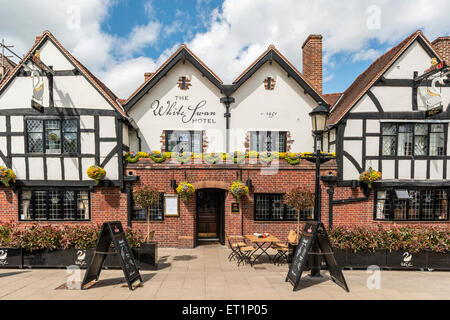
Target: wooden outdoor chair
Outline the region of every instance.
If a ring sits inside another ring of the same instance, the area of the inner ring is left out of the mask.
[[[245,241],[243,236],[229,236],[228,241],[231,251],[231,252],[228,257],[229,261],[233,260],[234,258],[239,257],[239,253],[240,255],[238,248],[241,247],[245,247],[246,245]]]
[[[251,259],[254,251],[255,251],[255,248],[252,246],[245,245],[247,246],[238,247],[238,265],[239,267],[242,262],[246,261],[251,265],[249,266],[253,266],[253,263]]]
[[[297,235],[295,231],[294,230],[290,230],[286,243],[274,243],[272,246],[273,249],[277,250],[277,254],[275,256],[273,260],[275,265],[276,263],[280,264],[283,258],[284,259],[288,262],[292,251],[292,245],[296,244],[297,242]]]

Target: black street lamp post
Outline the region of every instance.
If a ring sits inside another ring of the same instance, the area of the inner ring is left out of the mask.
[[[324,106],[319,101],[319,105],[309,114],[312,120],[312,130],[315,140],[314,146],[315,150],[316,169],[315,178],[315,193],[314,216],[314,220],[320,222],[321,220],[321,198],[320,175],[320,170],[322,142],[322,135],[325,129],[326,120],[329,112],[328,108]],[[321,277],[320,272],[320,265],[318,245],[314,243],[314,247],[312,261],[311,272],[310,277]]]

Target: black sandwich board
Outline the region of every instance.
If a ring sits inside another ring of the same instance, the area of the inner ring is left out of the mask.
[[[132,252],[125,235],[121,222],[116,221],[114,222],[107,222],[103,223],[94,254],[85,274],[81,288],[84,289],[85,285],[93,281],[97,281],[103,266],[107,254],[111,254],[111,252],[108,252],[112,241],[113,242],[115,251],[113,254],[118,254],[127,283],[130,290],[133,290],[132,284],[139,279],[142,284],[143,281],[136,265]]]
[[[341,269],[337,264],[334,255],[326,230],[322,222],[306,222],[300,241],[297,246],[286,278],[286,282],[290,282],[294,287],[293,290],[295,291],[299,290],[299,285],[302,274],[305,268],[308,257],[311,254],[319,254],[323,256],[328,268],[332,281],[334,282],[348,292],[349,290]],[[315,243],[321,252],[311,252]]]

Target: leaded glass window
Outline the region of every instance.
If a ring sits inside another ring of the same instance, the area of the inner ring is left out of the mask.
[[[384,219],[389,216],[390,207],[390,203],[387,191],[378,191],[377,194],[376,215],[376,219]]]
[[[166,151],[171,152],[185,152],[202,153],[203,146],[202,131],[166,131]]]
[[[297,212],[294,208],[290,207],[283,203],[283,194],[256,194],[254,199],[255,203],[255,220],[264,221],[293,221],[297,220]],[[308,208],[300,212],[300,220],[313,220],[313,208]]]
[[[395,155],[396,143],[396,139],[397,129],[396,125],[392,124],[385,124],[383,123],[381,129],[382,127],[382,155]]]
[[[397,155],[400,156],[407,156],[412,155],[413,137],[413,125],[409,124],[402,124],[398,126],[398,151]]]
[[[26,121],[26,127],[28,139],[28,152],[31,153],[59,154],[64,153],[76,153],[79,151],[78,142],[78,119],[48,119],[44,120],[38,119],[30,119]]]
[[[90,220],[90,196],[89,191],[80,190],[52,189],[50,190],[23,190],[20,194],[20,220],[29,221],[54,220],[64,220],[68,221],[85,220]]]
[[[380,220],[426,220],[431,221],[444,220],[448,220],[448,199],[449,195],[447,189],[429,188],[425,189],[408,189],[408,199],[398,197],[399,194],[398,189],[383,190],[379,190],[376,192],[375,219]]]
[[[441,156],[445,155],[446,139],[446,124],[413,123],[382,123],[381,128],[381,133],[382,139],[381,154],[384,156]]]
[[[260,152],[286,152],[287,144],[287,132],[267,131],[255,131],[250,133],[250,150]]]
[[[160,221],[164,219],[164,196],[162,193],[159,201],[156,205],[149,207],[149,219],[152,221]],[[139,208],[135,206],[134,208],[133,215],[133,220],[146,220],[146,214],[145,209]]]
[[[414,154],[417,155],[427,155],[428,151],[428,136],[427,138],[428,132],[428,125],[426,124],[416,124],[415,127],[415,135]]]
[[[441,156],[445,155],[445,135],[444,124],[432,124],[430,127],[430,155],[433,156]]]

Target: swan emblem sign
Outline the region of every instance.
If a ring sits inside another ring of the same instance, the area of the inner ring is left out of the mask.
[[[411,261],[412,259],[412,254],[408,252],[404,252],[403,255],[403,261],[401,262],[401,266],[404,267],[411,267],[413,266]]]
[[[425,73],[435,70],[439,73],[428,76],[426,80],[430,81],[430,86],[427,86],[425,90],[421,93],[427,108],[426,116],[430,117],[443,111],[442,98],[442,94],[441,90],[437,85],[445,86],[445,82],[448,78],[448,72],[444,70],[445,68],[444,63],[438,63],[437,59],[433,58],[431,64],[432,64],[431,68],[425,71]]]
[[[77,250],[77,256],[75,262],[75,264],[81,266],[85,266],[86,264],[86,250]]]
[[[8,254],[7,250],[2,249],[1,251],[0,249],[0,265],[7,265],[8,263],[7,258]]]

